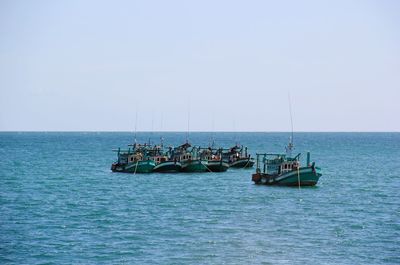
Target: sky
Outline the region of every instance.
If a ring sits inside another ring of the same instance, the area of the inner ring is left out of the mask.
[[[138,131],[187,131],[229,131],[290,131],[289,93],[292,107],[294,131],[400,131],[400,1],[393,0],[279,1],[94,1],[39,1],[0,0],[0,131],[133,131],[136,125]]]

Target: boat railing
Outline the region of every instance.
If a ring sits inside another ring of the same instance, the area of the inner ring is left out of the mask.
[[[274,165],[279,165],[283,163],[285,161],[290,162],[294,162],[299,161],[301,153],[297,154],[296,156],[292,158],[288,157],[284,154],[276,153],[256,153],[257,158],[256,159],[256,170],[259,174],[260,172],[266,173],[267,169],[267,165],[273,166]],[[261,161],[263,166],[263,170],[261,171]]]
[[[259,156],[268,157],[272,156],[275,157],[285,158],[289,160],[298,160],[300,158],[301,154],[302,153],[298,153],[295,157],[291,158],[286,156],[285,154],[275,153],[256,153],[257,157]]]

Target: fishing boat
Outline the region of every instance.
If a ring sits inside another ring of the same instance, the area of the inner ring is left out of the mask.
[[[177,152],[177,158],[181,162],[182,168],[182,172],[204,172],[209,171],[207,165],[208,167],[208,161],[202,158],[199,153],[200,148],[194,147],[191,148],[191,150],[187,149],[191,146],[188,142],[179,148],[181,150]]]
[[[170,147],[167,153],[160,152],[159,154],[154,157],[154,161],[156,162],[156,166],[154,167],[153,172],[166,173],[176,173],[181,171],[182,167],[181,163],[174,154],[172,147]]]
[[[205,148],[201,153],[201,157],[205,160],[207,160],[207,167],[209,171],[214,172],[223,172],[227,171],[229,167],[228,163],[223,161],[222,156],[222,149],[216,149],[216,150],[211,147],[207,148]]]
[[[161,160],[155,162],[157,163],[153,170],[153,172],[164,173],[176,173],[181,171],[182,170],[182,166],[180,162],[175,160],[174,161],[168,160],[164,160],[164,158],[161,158]]]
[[[112,150],[117,152],[117,161],[111,165],[111,170],[114,172],[135,173],[151,173],[156,164],[154,160],[149,153],[150,148],[151,150],[150,143],[149,139],[149,144],[145,143],[146,144],[137,144],[136,136],[137,132],[137,111],[136,113],[135,125],[134,140],[134,144],[130,144],[128,150],[122,150],[119,148],[116,150]]]
[[[229,166],[229,164],[225,162],[221,159],[214,159],[212,160],[208,160],[208,162],[207,166],[209,170],[209,171],[214,172],[224,172],[228,170]]]
[[[310,163],[310,152],[307,152],[306,166],[301,166],[300,161],[301,152],[293,157],[292,153],[294,149],[293,138],[293,120],[290,96],[290,94],[288,95],[289,103],[289,109],[291,125],[291,135],[288,146],[286,148],[286,154],[271,154],[265,153],[261,154],[257,154],[257,160],[256,173],[252,175],[252,180],[257,184],[291,186],[314,186],[318,183],[319,179],[322,175],[320,167],[316,167],[315,162]]]
[[[253,167],[255,162],[254,160],[248,152],[248,151],[247,147],[239,146],[240,145],[236,145],[222,153],[222,157],[224,161],[228,163],[230,167],[235,168],[249,168]]]
[[[252,181],[258,184],[288,186],[313,186],[317,184],[320,177],[322,176],[320,168],[315,166],[315,162],[310,163],[310,152],[307,152],[307,158],[305,167],[300,165],[300,159],[301,153],[297,154],[296,156],[292,157],[293,144],[291,140],[286,150],[286,154],[271,154],[269,153],[257,154],[256,173],[252,175]]]
[[[133,149],[129,148],[130,149],[124,151],[119,148],[117,151],[117,161],[112,164],[111,169],[114,172],[135,173],[133,174],[140,173],[151,173],[156,164],[154,160],[148,155],[148,147],[146,144],[142,145],[138,144],[134,144]]]

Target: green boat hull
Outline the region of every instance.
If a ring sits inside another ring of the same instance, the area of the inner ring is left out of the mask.
[[[284,186],[299,186],[299,181],[301,186],[314,186],[318,183],[319,179],[322,175],[321,173],[321,169],[317,167],[314,168],[310,167],[303,167],[298,170],[299,171],[295,170],[278,175],[269,175],[260,173],[253,175],[253,181],[257,184],[273,185]]]
[[[214,172],[224,172],[228,170],[229,166],[229,164],[225,162],[221,161],[208,161],[208,162],[207,166],[209,171]]]
[[[155,167],[155,162],[152,160],[144,160],[146,161],[141,161],[129,163],[125,165],[117,165],[112,167],[112,171],[114,172],[133,173],[150,173],[152,172],[154,167]]]
[[[230,163],[229,166],[233,168],[249,168],[253,167],[254,163],[255,163],[253,159],[245,158],[235,161]]]
[[[167,162],[163,162],[157,165],[153,168],[153,172],[166,173],[174,173],[179,172],[182,170],[182,166],[180,162],[170,161],[165,161]]]
[[[186,161],[182,163],[182,172],[204,172],[209,171],[207,165],[207,160],[193,160],[189,161]]]

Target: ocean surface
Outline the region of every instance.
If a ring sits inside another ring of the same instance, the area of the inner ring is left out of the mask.
[[[111,150],[133,142],[133,133],[20,133],[2,132],[0,136],[0,264],[239,264],[400,264],[400,133],[295,133],[294,140],[297,152],[311,151],[311,158],[322,170],[323,175],[316,187],[298,188],[260,186],[251,183],[252,169],[229,170],[224,173],[168,174],[136,174],[112,173],[109,169],[117,154]],[[289,137],[289,133],[190,133],[190,142],[207,147],[213,135],[217,145],[228,147],[238,142],[248,147],[251,154],[258,152],[283,152]],[[184,142],[186,133],[162,133],[166,144],[177,145]],[[159,142],[161,133],[139,133],[137,140]]]

